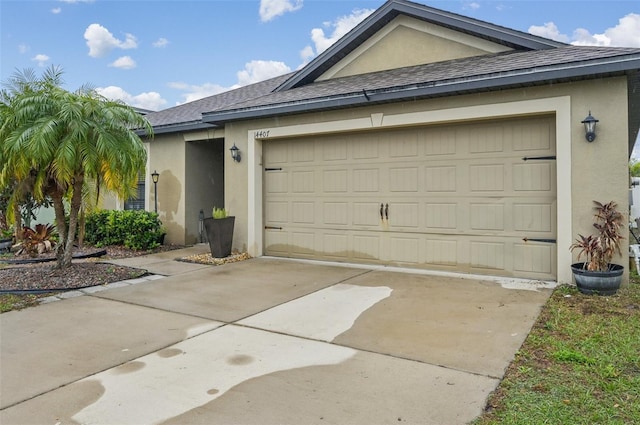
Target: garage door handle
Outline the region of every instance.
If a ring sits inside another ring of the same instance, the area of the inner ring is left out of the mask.
[[[385,209],[385,216],[387,221],[388,221],[389,215],[389,204],[386,204]]]
[[[384,210],[384,205],[385,204],[381,203],[380,208],[380,217],[382,221],[384,218],[383,214]]]

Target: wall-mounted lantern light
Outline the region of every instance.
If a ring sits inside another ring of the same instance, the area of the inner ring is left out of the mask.
[[[596,132],[595,134],[596,123],[600,121],[596,119],[591,115],[591,110],[588,115],[583,121],[580,121],[584,124],[586,133],[585,135],[587,142],[593,142],[596,138]]]
[[[157,185],[159,178],[159,174],[154,170],[155,171],[151,174],[152,180],[154,184],[154,197],[155,209],[155,213],[159,212],[158,211],[157,194]]]
[[[241,156],[239,148],[234,144],[230,150],[232,159],[236,162],[240,162],[241,160]]]

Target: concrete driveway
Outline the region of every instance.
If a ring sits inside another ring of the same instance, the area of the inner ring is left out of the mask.
[[[267,258],[260,258],[215,267],[177,262],[172,259],[204,248],[199,246],[183,251],[117,261],[168,276],[122,283],[111,289],[93,288],[80,296],[0,315],[0,424],[341,424],[413,423],[418,424],[465,424],[481,413],[489,393],[494,390],[551,291],[539,286],[512,281],[509,286],[487,281]]]

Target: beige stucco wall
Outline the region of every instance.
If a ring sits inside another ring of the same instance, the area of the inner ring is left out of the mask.
[[[562,205],[569,205],[570,211],[559,211],[559,227],[568,222],[571,229],[559,228],[558,233],[571,236],[591,231],[591,201],[595,199],[618,202],[624,214],[628,212],[627,121],[626,78],[612,78],[580,82],[428,100],[406,102],[343,110],[234,123],[226,126],[225,151],[235,143],[244,153],[243,163],[228,165],[225,170],[227,205],[236,215],[235,249],[251,249],[258,245],[248,242],[260,232],[261,202],[261,187],[256,188],[259,193],[251,200],[252,187],[261,184],[261,145],[267,141],[251,144],[254,132],[285,127],[315,128],[323,132],[350,130],[346,122],[372,122],[372,115],[381,114],[385,117],[423,114],[426,122],[431,122],[429,115],[437,116],[438,122],[455,121],[462,111],[470,108],[479,111],[485,110],[490,116],[494,103],[506,111],[504,117],[519,113],[509,108],[509,102],[525,105],[529,102],[551,98],[569,98],[567,105],[562,107],[557,119],[557,125],[569,130],[558,132],[557,149],[567,153],[558,164],[558,177],[569,189],[570,199],[562,199]],[[597,140],[590,144],[585,141],[582,121],[590,110],[600,120]],[[568,251],[569,237],[559,237],[559,273],[566,280],[566,269],[571,261]],[[625,239],[622,252],[628,252]],[[626,257],[618,261],[626,265]],[[317,127],[309,124],[325,123]],[[246,157],[253,156],[253,162]],[[248,168],[252,162],[254,169]]]
[[[574,236],[591,233],[593,229],[593,199],[604,203],[613,200],[617,202],[622,212],[628,217],[629,208],[628,199],[629,176],[628,171],[628,111],[626,78],[599,80],[575,84],[572,93],[572,121],[579,124],[573,127],[572,142],[572,193]],[[597,138],[591,143],[586,142],[584,128],[579,122],[587,116],[589,109],[599,121],[596,128]],[[623,257],[615,261],[625,266],[628,278],[628,240],[624,239]]]
[[[405,16],[399,16],[317,79],[320,80],[355,75],[384,70],[475,56],[512,50],[508,47],[426,22]]]
[[[149,175],[154,171],[158,171],[159,177],[157,186],[159,218],[167,229],[167,233],[164,243],[185,244],[185,190],[189,190],[185,186],[185,143],[181,133],[174,134],[164,134],[156,135],[154,139],[149,142],[148,167],[146,190],[147,208],[150,212],[154,210],[154,185]]]

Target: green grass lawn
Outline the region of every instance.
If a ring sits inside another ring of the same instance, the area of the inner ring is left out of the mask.
[[[640,279],[634,276],[630,284],[614,296],[588,296],[580,294],[574,287],[562,286],[557,288],[544,308],[533,329],[508,369],[503,381],[489,399],[485,414],[473,423],[477,425],[496,424],[640,424]]]

